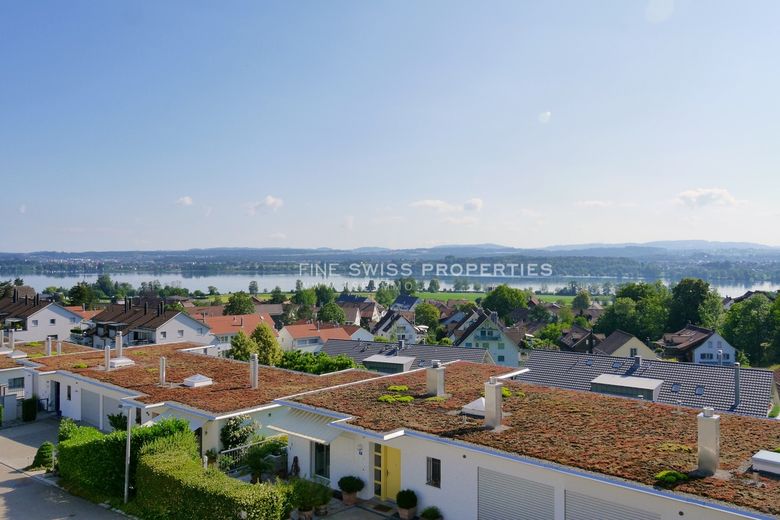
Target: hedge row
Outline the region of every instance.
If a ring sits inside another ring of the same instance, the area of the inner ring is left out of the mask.
[[[124,489],[124,476],[126,440],[126,431],[116,431],[106,435],[93,427],[76,426],[70,421],[62,421],[60,429],[57,451],[58,467],[64,485],[73,492],[94,498],[122,497]],[[148,427],[133,427],[131,440],[130,486],[134,486],[135,474],[140,449],[146,444],[160,438],[189,430],[188,424],[185,420],[170,418]]]
[[[281,520],[287,518],[292,508],[292,491],[290,486],[283,483],[273,484],[248,484],[229,477],[216,469],[204,469],[197,456],[197,446],[193,435],[189,431],[153,441],[142,448],[136,476],[137,489],[135,504],[145,519],[189,520],[195,518],[245,518],[253,520]]]

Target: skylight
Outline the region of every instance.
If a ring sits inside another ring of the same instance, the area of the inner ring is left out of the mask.
[[[612,363],[612,368],[614,369],[618,369],[621,367],[622,363],[620,361],[616,361]]]
[[[587,359],[585,362],[586,365],[588,366],[592,366],[593,364],[593,360],[591,359]]]
[[[704,386],[700,385],[697,385],[695,389],[695,393],[697,396],[701,396],[704,395]]]
[[[679,392],[681,388],[681,384],[679,383],[674,383],[671,388],[671,392],[676,393],[678,393]]]

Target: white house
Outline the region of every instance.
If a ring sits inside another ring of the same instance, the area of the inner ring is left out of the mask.
[[[302,476],[320,479],[335,488],[340,477],[357,476],[367,483],[358,497],[393,501],[399,489],[412,489],[418,497],[418,511],[436,505],[447,519],[491,519],[552,520],[581,519],[646,520],[767,518],[780,504],[776,479],[761,477],[748,469],[751,454],[776,441],[779,424],[759,419],[746,419],[757,435],[745,445],[736,442],[740,427],[721,424],[718,416],[706,411],[700,414],[617,397],[593,396],[573,391],[556,390],[553,397],[549,389],[508,381],[512,374],[505,368],[460,362],[424,369],[275,401],[291,410],[268,428],[288,434],[288,460],[297,462]],[[678,455],[657,449],[659,441],[671,444],[682,442],[671,431],[682,426],[699,434],[691,450],[698,452],[702,483],[681,493],[654,487],[654,471],[648,472],[646,462],[658,468],[677,468]],[[442,396],[442,402],[435,404],[425,397],[416,397],[409,404],[378,401],[390,385],[409,385],[409,396]],[[705,499],[695,493],[707,494],[712,484],[723,492]],[[651,430],[638,417],[651,417],[658,427]],[[711,476],[716,469],[736,476],[730,479]],[[630,450],[632,457],[623,456],[621,449]],[[503,397],[504,386],[513,397]],[[609,430],[608,440],[601,438]]]
[[[736,350],[720,335],[712,330],[692,325],[689,325],[677,332],[664,334],[662,338],[657,343],[660,347],[664,348],[667,356],[674,357],[681,361],[705,364],[717,364],[730,365],[736,361]]]
[[[344,329],[350,336],[350,340],[361,341],[374,341],[374,335],[369,331],[359,326],[345,325]]]
[[[373,335],[378,336],[393,341],[405,341],[411,343],[419,343],[424,335],[420,336],[420,329],[413,324],[402,312],[388,311],[380,320],[376,325],[372,331]]]
[[[469,324],[466,329],[456,336],[453,342],[454,345],[469,348],[480,348],[488,350],[497,364],[513,367],[518,366],[520,348],[507,334],[504,328],[499,322],[494,312],[490,317],[483,310],[478,310],[467,320]]]
[[[350,339],[351,334],[347,332],[344,327],[327,324],[318,323],[308,323],[288,325],[282,328],[279,332],[279,343],[284,350],[298,350],[310,352],[319,352],[323,345],[330,339]]]
[[[39,295],[32,297],[18,297],[14,292],[14,296],[0,299],[0,322],[8,337],[10,329],[14,329],[16,342],[24,342],[43,341],[48,337],[64,340],[70,339],[70,330],[78,327],[82,320],[81,316],[65,308],[57,303],[45,300],[41,300]]]

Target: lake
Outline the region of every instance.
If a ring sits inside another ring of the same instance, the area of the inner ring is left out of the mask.
[[[359,286],[365,287],[369,280],[368,278],[333,275],[326,277],[306,275],[302,276],[282,274],[271,275],[234,274],[199,276],[187,276],[177,273],[160,274],[146,273],[120,273],[111,275],[113,281],[126,282],[136,287],[143,282],[158,280],[162,283],[194,290],[207,291],[209,286],[213,286],[223,293],[242,290],[247,291],[250,281],[257,281],[260,292],[268,292],[278,285],[282,290],[289,291],[295,288],[296,280],[300,279],[306,287],[322,283],[332,284],[337,290],[341,290],[346,283],[353,289]],[[483,286],[504,283],[514,287],[554,291],[567,285],[570,280],[575,279],[586,284],[602,284],[608,281],[614,285],[631,281],[630,279],[541,277],[523,278],[475,278],[469,278],[473,282],[479,281]],[[76,276],[36,275],[21,275],[26,284],[40,291],[50,286],[64,287],[68,288],[81,281],[94,282],[98,275],[92,274]],[[738,296],[749,290],[780,290],[780,283],[762,282],[747,285],[735,283],[712,283],[723,296]],[[442,288],[452,288],[452,280],[441,279]],[[377,283],[384,278],[377,277],[373,279]],[[6,275],[3,279],[11,277]]]

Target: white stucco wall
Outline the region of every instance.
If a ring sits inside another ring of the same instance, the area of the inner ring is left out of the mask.
[[[0,386],[6,386],[7,390],[7,394],[14,394],[20,397],[24,397],[25,392],[25,388],[28,384],[25,376],[26,374],[24,368],[20,366],[21,367],[17,367],[6,369],[0,369]],[[8,387],[10,379],[16,379],[21,378],[25,379],[24,384],[21,389],[12,389]]]
[[[81,317],[56,304],[52,304],[44,308],[27,318],[27,330],[17,330],[15,333],[15,342],[21,342],[44,341],[48,336],[55,336],[61,340],[69,340],[71,329],[78,326],[81,321]],[[51,324],[52,319],[55,323]],[[37,321],[37,325],[33,324]]]
[[[518,366],[518,358],[519,348],[494,322],[486,320],[466,338],[459,345],[468,348],[482,348],[489,351],[496,364],[512,367]],[[492,331],[493,336],[481,337],[481,330]],[[501,361],[499,356],[503,356],[503,361]],[[487,349],[483,346],[487,344]],[[504,348],[499,348],[502,344]]]
[[[719,334],[715,333],[704,343],[695,349],[693,354],[694,356],[693,360],[695,363],[708,364],[718,364],[718,351],[722,350],[724,355],[723,364],[728,365],[732,364],[736,361],[735,357],[736,353],[735,349]],[[710,354],[713,359],[702,359],[702,354]]]
[[[206,325],[188,316],[184,313],[180,313],[155,330],[155,343],[193,342],[191,343],[206,344],[213,342],[213,336]],[[178,331],[183,331],[181,337]],[[166,335],[163,339],[163,331]]]

